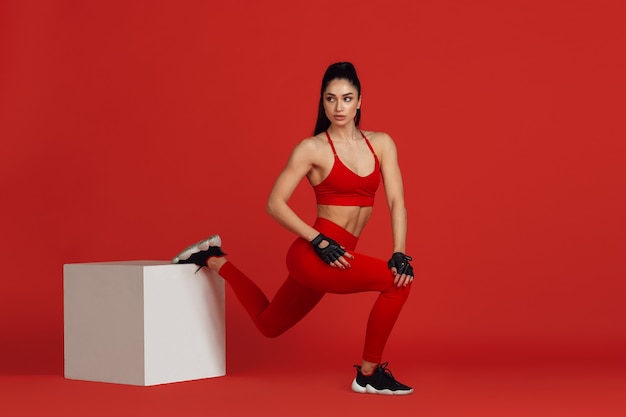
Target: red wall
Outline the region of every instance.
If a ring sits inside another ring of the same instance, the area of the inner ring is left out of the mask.
[[[619,1],[319,1],[304,3],[284,0],[215,2],[90,1],[16,2],[0,3],[0,130],[2,291],[0,297],[0,370],[4,373],[62,373],[62,267],[64,263],[132,259],[168,259],[187,244],[215,232],[222,234],[231,259],[272,294],[285,276],[284,253],[292,237],[265,214],[266,196],[293,145],[312,131],[322,73],[331,62],[348,59],[357,65],[363,84],[363,128],[390,132],[400,149],[410,221],[408,251],[415,259],[418,281],[388,346],[389,360],[450,360],[457,357],[619,357],[626,346],[625,309],[626,281],[625,160],[624,3]],[[229,369],[265,368],[278,360],[297,363],[306,357],[352,363],[359,360],[364,324],[374,294],[329,297],[297,327],[276,341],[259,337],[229,290],[227,298]],[[391,250],[388,215],[381,195],[370,227],[363,236],[359,250],[387,258]],[[312,193],[303,183],[292,203],[307,221],[314,217]]]

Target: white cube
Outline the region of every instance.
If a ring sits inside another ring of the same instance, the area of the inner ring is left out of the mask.
[[[225,375],[225,289],[223,279],[206,267],[196,273],[196,265],[174,265],[164,261],[123,261],[74,264],[64,264],[64,376],[73,379],[145,386],[214,377]]]

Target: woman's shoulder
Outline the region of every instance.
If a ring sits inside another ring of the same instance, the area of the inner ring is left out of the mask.
[[[307,137],[299,141],[295,146],[292,153],[293,155],[297,155],[301,157],[306,157],[306,159],[315,159],[319,158],[319,155],[323,155],[324,151],[329,145],[326,139],[319,135]]]
[[[380,131],[376,131],[362,130],[363,134],[369,139],[367,140],[391,140],[391,136],[386,132]]]
[[[394,141],[388,133],[379,131],[370,131],[362,130],[363,133],[373,146],[380,147],[385,147],[391,145],[393,145]]]
[[[308,152],[315,151],[322,149],[328,146],[328,142],[323,135],[319,134],[314,136],[307,137],[299,141],[296,146],[296,149],[301,149]]]

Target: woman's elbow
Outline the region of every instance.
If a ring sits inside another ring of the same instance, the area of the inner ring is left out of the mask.
[[[271,200],[268,200],[267,204],[266,205],[266,211],[270,216],[274,217],[274,206]]]
[[[388,204],[390,211],[394,212],[395,211],[406,211],[406,208],[403,199],[398,198],[396,199],[389,199]]]
[[[266,212],[275,219],[279,211],[279,206],[280,206],[279,202],[274,199],[270,198],[267,203],[266,206]]]

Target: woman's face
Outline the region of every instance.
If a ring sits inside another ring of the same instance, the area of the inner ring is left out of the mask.
[[[354,123],[354,119],[358,109],[362,103],[357,90],[347,79],[334,79],[329,83],[324,92],[323,99],[325,113],[332,125],[344,126],[350,123]]]

